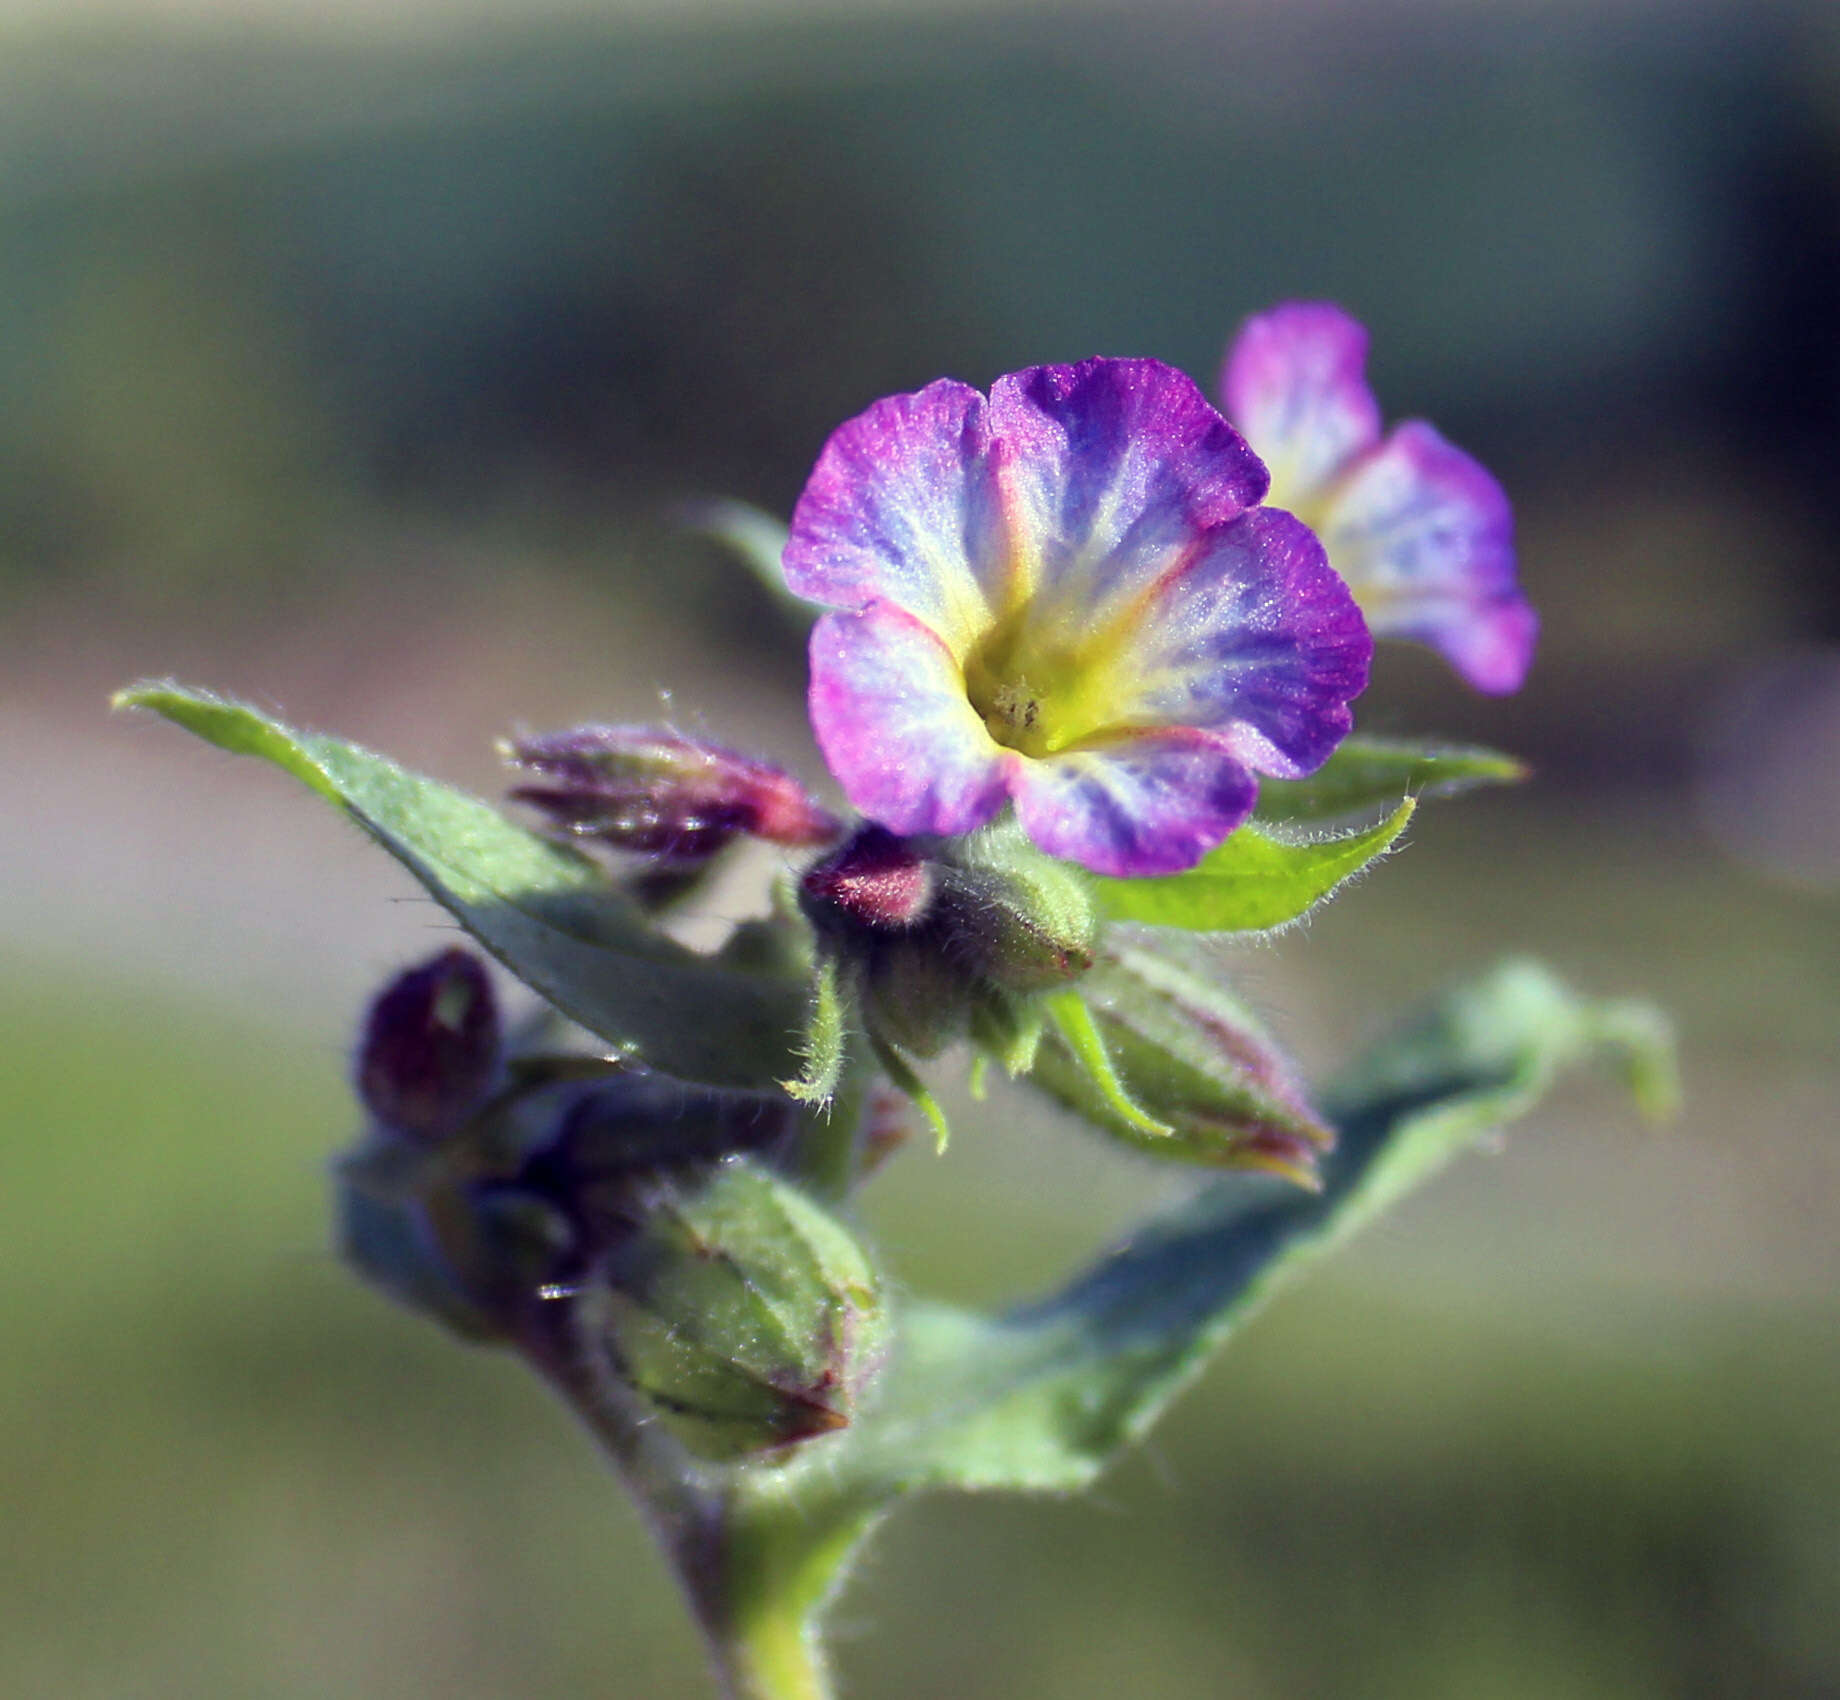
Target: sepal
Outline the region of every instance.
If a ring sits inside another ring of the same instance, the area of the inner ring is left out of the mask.
[[[735,1157],[708,1171],[660,1176],[635,1190],[638,1229],[591,1270],[575,1302],[574,1324],[582,1347],[605,1374],[642,1403],[693,1455],[716,1463],[779,1451],[848,1426],[883,1356],[884,1322],[879,1284],[866,1254],[844,1226],[803,1192],[756,1160]]]

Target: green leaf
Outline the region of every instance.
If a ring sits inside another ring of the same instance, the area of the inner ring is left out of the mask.
[[[114,706],[150,709],[225,750],[266,759],[335,804],[404,865],[484,948],[573,1020],[638,1061],[689,1081],[765,1089],[796,1070],[804,985],[787,975],[749,972],[699,956],[657,932],[593,862],[518,826],[478,799],[406,771],[381,756],[334,738],[296,731],[244,704],[167,683],[147,683],[117,694]]]
[[[1108,918],[1204,932],[1250,932],[1274,929],[1300,918],[1346,880],[1393,847],[1415,810],[1415,801],[1408,796],[1377,826],[1337,836],[1298,840],[1279,838],[1253,825],[1242,826],[1192,870],[1177,875],[1132,879],[1101,877],[1094,881],[1100,907]]]
[[[690,503],[681,511],[687,526],[718,543],[752,573],[791,620],[808,626],[822,610],[793,595],[786,585],[781,561],[790,535],[787,523],[755,505],[734,499],[714,498]]]
[[[1515,783],[1527,778],[1527,768],[1513,757],[1483,747],[1357,736],[1346,737],[1322,768],[1305,779],[1285,781],[1262,779],[1254,819],[1265,822],[1294,823],[1323,821],[1392,806],[1404,795],[1419,797],[1451,795],[1480,786]]]
[[[830,1491],[858,1505],[921,1488],[1067,1490],[1086,1484],[1124,1446],[1139,1436],[1264,1296],[1434,1175],[1456,1154],[1535,1105],[1560,1071],[1605,1054],[1642,1079],[1668,1076],[1666,1025],[1642,1006],[1582,1001],[1536,964],[1513,963],[1448,1000],[1418,1025],[1376,1050],[1326,1095],[1341,1139],[1317,1195],[1261,1181],[1219,1180],[1149,1222],[1059,1293],[994,1320],[932,1304],[912,1304],[901,1319],[902,1346],[881,1404],[826,1464]]]
[[[732,1542],[727,1595],[738,1618],[811,1657],[817,1621],[854,1549],[896,1500],[923,1489],[1069,1491],[1088,1485],[1126,1445],[1141,1437],[1214,1351],[1267,1295],[1431,1177],[1458,1153],[1534,1106],[1561,1071],[1600,1056],[1619,1063],[1637,1087],[1672,1081],[1671,1047],[1664,1019],[1644,1005],[1581,1000],[1536,964],[1512,963],[1448,1000],[1349,1072],[1327,1095],[1341,1140],[1316,1195],[1271,1182],[1216,1181],[1146,1223],[1055,1295],[992,1319],[935,1303],[911,1303],[899,1317],[899,1348],[880,1400],[847,1434],[813,1444],[809,1457],[780,1470],[747,1472],[733,1484],[727,1510]],[[819,1682],[784,1692],[822,1694]]]

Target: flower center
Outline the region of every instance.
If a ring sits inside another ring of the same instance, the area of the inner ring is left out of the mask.
[[[1033,758],[1045,757],[1070,746],[1106,724],[1109,692],[1104,672],[1078,644],[1048,641],[1013,618],[993,629],[966,660],[965,677],[968,697],[995,742]]]

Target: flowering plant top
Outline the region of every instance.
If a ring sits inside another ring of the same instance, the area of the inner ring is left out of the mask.
[[[1365,686],[1372,645],[1358,608],[1311,531],[1290,514],[1258,506],[1269,484],[1264,466],[1188,377],[1154,360],[1099,359],[1008,374],[985,395],[951,379],[877,402],[830,437],[793,516],[783,570],[795,593],[830,609],[812,634],[810,700],[814,729],[833,773],[855,807],[898,834],[962,834],[991,820],[1012,800],[1024,831],[1046,852],[1109,875],[1161,875],[1189,869],[1251,815],[1259,773],[1293,779],[1315,771],[1351,726],[1349,702]]]
[[[1608,1052],[1655,1108],[1672,1094],[1665,1026],[1646,1007],[1584,1001],[1527,964],[1492,974],[1316,1092],[1225,981],[1225,964],[1193,934],[1256,936],[1294,923],[1395,845],[1421,798],[1525,777],[1515,760],[1473,746],[1346,735],[1377,631],[1434,642],[1482,689],[1512,689],[1528,664],[1534,619],[1515,587],[1507,505],[1488,473],[1420,424],[1385,437],[1362,373],[1366,334],[1336,308],[1292,304],[1251,322],[1228,362],[1225,396],[1251,447],[1186,377],[1155,361],[1102,359],[1011,373],[985,394],[950,380],[874,404],[826,444],[788,531],[746,510],[724,523],[781,586],[827,609],[811,638],[813,724],[835,776],[860,815],[835,815],[786,768],[666,725],[594,724],[506,743],[520,821],[367,750],[211,694],[148,682],[118,698],[279,768],[337,807],[397,860],[526,994],[516,1020],[500,1019],[500,973],[458,946],[399,974],[369,1008],[353,1071],[366,1126],[332,1176],[340,1251],[377,1288],[469,1340],[511,1350],[567,1400],[621,1471],[678,1572],[730,1700],[827,1700],[818,1615],[881,1514],[922,1488],[1080,1488],[1145,1429],[1260,1294],[1537,1098],[1560,1067]],[[972,1098],[995,1065],[1138,1154],[1214,1173],[1055,1293],[989,1319],[901,1292],[857,1233],[850,1200],[924,1119],[944,1146],[946,1118],[920,1070],[968,1056]],[[772,901],[705,953],[668,925],[749,838],[782,862]],[[1242,1193],[1246,1169],[1297,1182],[1288,1192]]]

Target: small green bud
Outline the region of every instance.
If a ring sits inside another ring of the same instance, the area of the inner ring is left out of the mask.
[[[982,979],[1012,992],[1045,991],[1071,982],[1092,966],[1099,924],[1089,882],[1081,869],[1039,851],[1011,821],[971,835],[953,846],[937,906],[938,923],[952,952]]]
[[[1289,1065],[1249,1013],[1221,986],[1192,946],[1159,937],[1158,945],[1112,945],[1072,997],[1084,1002],[1085,1016],[1053,1027],[1030,1080],[1099,1127],[1146,1152],[1180,1161],[1270,1171],[1310,1188],[1318,1185],[1316,1162],[1334,1144],[1334,1134],[1307,1102]]]
[[[612,1249],[581,1285],[575,1323],[591,1358],[640,1399],[692,1454],[716,1462],[784,1449],[847,1425],[882,1359],[883,1319],[878,1283],[864,1251],[839,1221],[758,1160],[735,1157],[700,1173],[661,1175],[636,1190],[639,1224],[630,1239]]]
[[[930,932],[884,941],[870,955],[862,980],[865,1025],[877,1038],[914,1057],[933,1058],[965,1033],[977,982],[942,948],[938,934]]]

